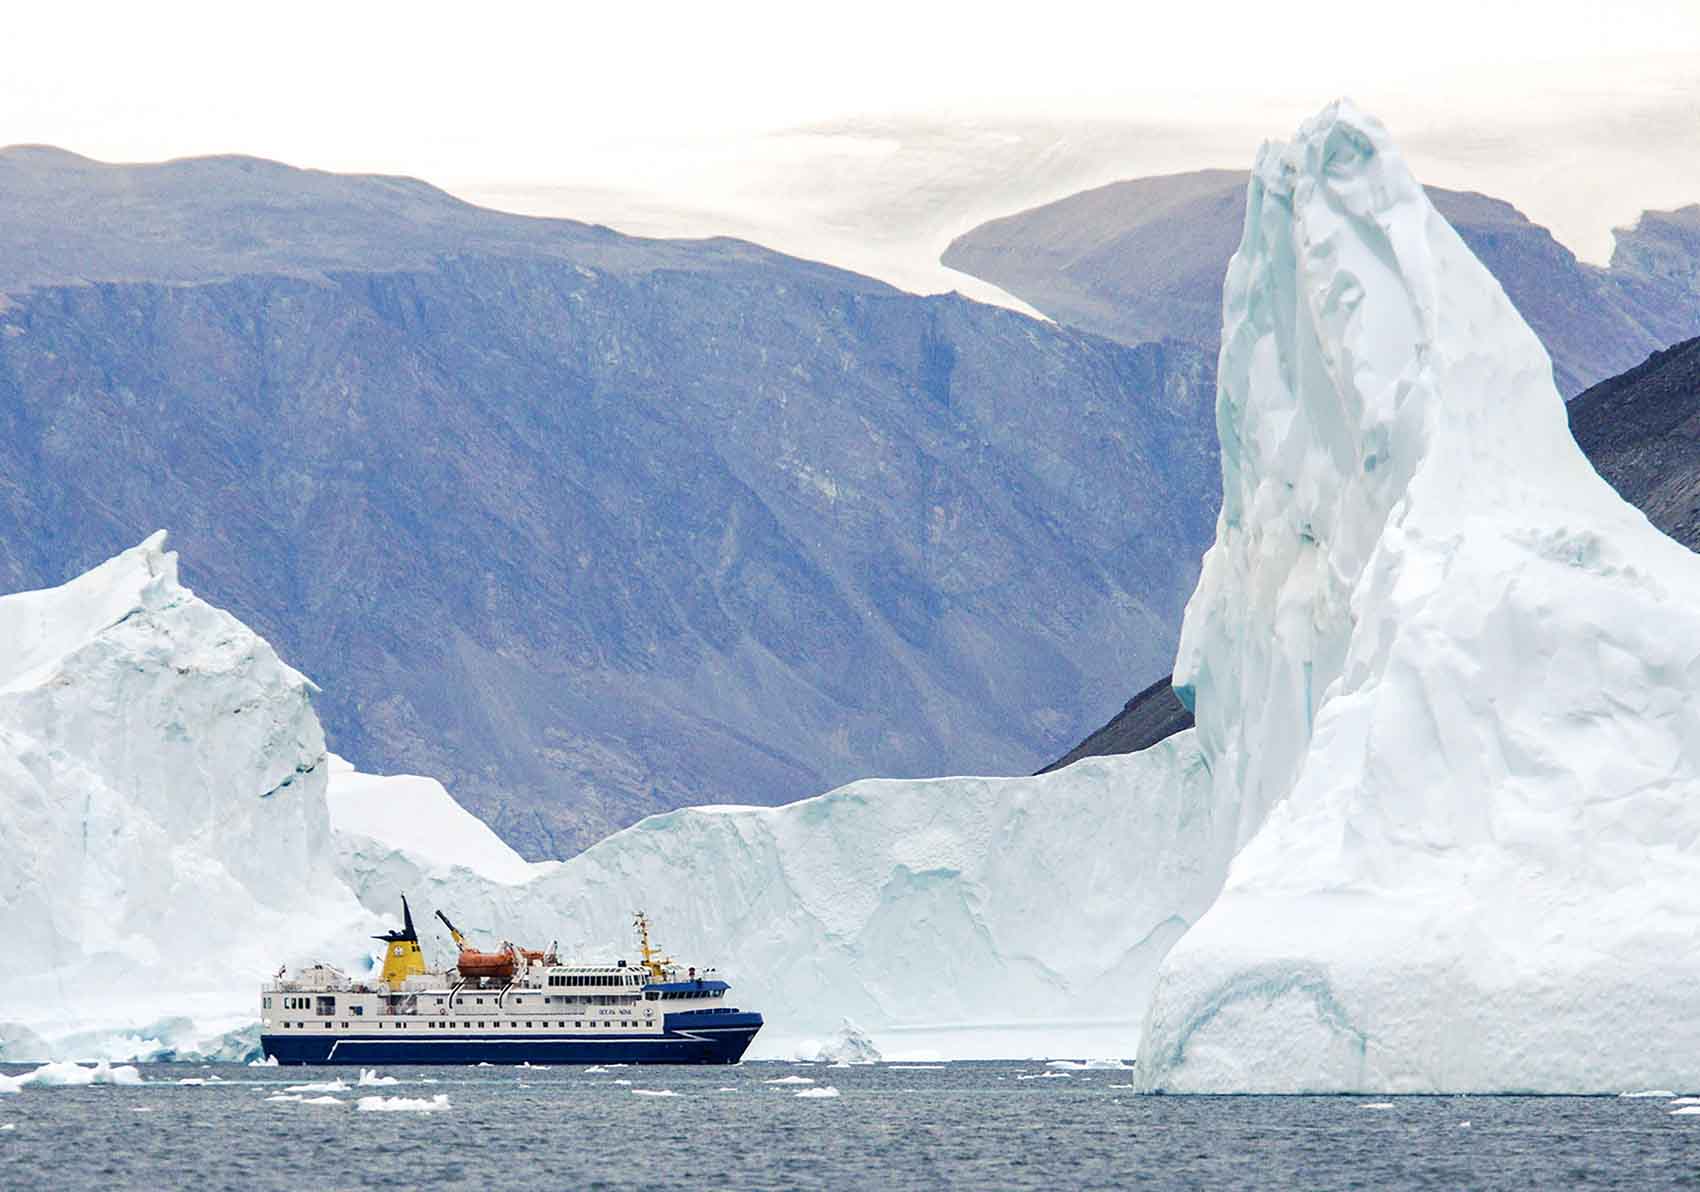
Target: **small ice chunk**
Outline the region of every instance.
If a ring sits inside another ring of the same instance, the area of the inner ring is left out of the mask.
[[[450,1103],[446,1094],[438,1094],[430,1098],[388,1097],[380,1095],[361,1096],[356,1103],[356,1110],[366,1112],[387,1112],[410,1111],[427,1112],[450,1109]]]
[[[274,1055],[248,1061],[248,1067],[275,1067],[279,1066],[279,1061]]]
[[[269,1096],[265,1098],[266,1101],[279,1103],[290,1102],[299,1102],[303,1100],[303,1096],[299,1094],[282,1093]]]
[[[207,1082],[206,1078],[181,1078],[176,1083],[181,1086],[204,1086]]]
[[[1670,1111],[1672,1116],[1696,1115],[1700,1115],[1700,1105],[1689,1105],[1680,1107]]]
[[[283,1091],[291,1093],[336,1093],[349,1091],[350,1086],[344,1081],[339,1078],[330,1081],[314,1082],[289,1086]]]
[[[491,1067],[493,1066],[490,1062],[480,1061],[474,1066],[481,1067]]]
[[[374,1069],[362,1069],[356,1083],[358,1087],[372,1087],[400,1084],[399,1079],[392,1076],[381,1075]]]
[[[1377,1102],[1364,1103],[1359,1106],[1360,1109],[1369,1110],[1391,1110],[1395,1108],[1395,1103],[1383,1101]]]
[[[604,1074],[610,1070],[608,1067],[597,1065],[591,1065],[583,1070],[585,1074]]]
[[[1700,1104],[1700,1097],[1690,1096],[1676,1097],[1670,1104],[1675,1105]]]
[[[15,1123],[7,1123],[3,1124],[0,1124],[0,1132],[9,1132],[15,1129]]]
[[[836,1098],[841,1095],[836,1087],[828,1085],[814,1088],[801,1089],[793,1095],[798,1098],[816,1099]]]
[[[342,1105],[347,1103],[340,1099],[329,1095],[306,1098],[302,1100],[302,1105]]]
[[[609,1083],[621,1086],[630,1086],[633,1082],[627,1079],[617,1079]]]
[[[814,1078],[794,1075],[790,1075],[768,1080],[763,1083],[771,1085],[811,1085],[815,1083]]]
[[[654,1090],[648,1089],[639,1089],[635,1088],[630,1091],[635,1095],[651,1097],[676,1097],[680,1095],[673,1090],[667,1089]]]
[[[1046,1071],[1038,1073],[1018,1074],[1017,1079],[1022,1080],[1055,1079],[1070,1079],[1070,1073],[1065,1071]]]
[[[1669,1090],[1648,1089],[1643,1090],[1623,1092],[1619,1094],[1619,1098],[1660,1098],[1667,1099],[1676,1097],[1676,1092]]]

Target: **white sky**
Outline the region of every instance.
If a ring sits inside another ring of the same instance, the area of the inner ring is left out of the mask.
[[[72,2],[9,10],[0,49],[0,143],[46,142],[107,161],[238,151],[326,169],[414,174],[473,198],[657,232],[705,234],[722,217],[740,233],[797,227],[821,209],[799,210],[788,183],[817,169],[821,146],[762,135],[847,118],[873,119],[908,147],[906,174],[894,181],[877,151],[859,171],[839,147],[829,152],[845,206],[888,203],[890,189],[913,190],[918,150],[903,122],[981,128],[1044,123],[1073,156],[1046,179],[1046,156],[1018,155],[1021,179],[1003,180],[993,151],[976,184],[981,201],[1039,201],[1096,181],[1175,169],[1248,164],[1257,139],[1287,135],[1300,117],[1345,93],[1384,118],[1426,182],[1486,190],[1512,200],[1585,256],[1604,259],[1609,227],[1648,207],[1700,201],[1700,0],[1465,0],[1112,3],[1046,0],[1021,4],[867,0],[852,5],[752,2],[591,5],[338,3],[101,5]],[[985,206],[958,188],[936,202],[956,206],[909,239],[923,247]]]

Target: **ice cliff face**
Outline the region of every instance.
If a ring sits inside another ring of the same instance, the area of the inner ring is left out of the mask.
[[[343,872],[368,907],[388,908],[406,891],[418,906],[439,907],[476,936],[559,942],[573,955],[631,956],[630,917],[641,905],[679,958],[718,965],[735,983],[737,1001],[769,1016],[759,1054],[791,1056],[801,1040],[831,1035],[848,1016],[867,1030],[886,1054],[928,1052],[954,1057],[1060,1054],[1132,1054],[1139,1017],[1161,956],[1213,896],[1232,844],[1231,825],[1217,821],[1205,796],[1209,782],[1189,732],[1138,755],[1092,759],[1043,777],[1010,779],[868,780],[787,807],[696,807],[649,818],[563,863],[538,863],[502,881],[362,834],[337,832]],[[344,775],[332,774],[332,808]]]
[[[781,808],[707,806],[650,818],[566,862],[527,863],[431,778],[363,775],[325,749],[308,682],[244,625],[183,589],[161,534],[60,588],[0,598],[0,857],[0,929],[32,962],[0,973],[0,1058],[122,1058],[201,1053],[240,1057],[251,1044],[258,983],[280,964],[324,960],[365,972],[370,936],[408,894],[423,927],[438,907],[481,941],[558,942],[570,956],[632,957],[631,911],[647,909],[665,946],[686,962],[717,965],[736,984],[738,1001],[769,1015],[760,1053],[790,1057],[856,1021],[891,1055],[1131,1054],[1158,960],[1213,896],[1234,841],[1233,823],[1213,814],[1206,773],[1190,733],[1139,755],[1096,759],[1034,779],[870,780]]]
[[[162,532],[60,588],[0,597],[0,934],[29,965],[12,965],[0,979],[0,1019],[53,1017],[61,1024],[100,1021],[112,1005],[128,1019],[142,1012],[148,991],[170,987],[178,1014],[196,997],[229,989],[232,971],[266,972],[294,951],[368,919],[332,873],[323,735],[310,703],[310,684],[241,623],[182,588]]]
[[[1570,437],[1544,352],[1497,285],[1430,205],[1378,123],[1342,102],[1259,155],[1242,242],[1227,276],[1218,412],[1225,490],[1216,541],[1185,617],[1175,683],[1191,696],[1220,814],[1235,817],[1242,842],[1219,899],[1164,961],[1140,1054],[1144,1082],[1168,1090],[1609,1090],[1696,1085],[1700,1027],[1688,999],[1700,976],[1693,889],[1700,876],[1700,560],[1658,532],[1599,480]]]

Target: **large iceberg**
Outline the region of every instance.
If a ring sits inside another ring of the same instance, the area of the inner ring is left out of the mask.
[[[254,1018],[251,983],[235,997],[231,973],[260,974],[338,940],[336,955],[356,955],[373,919],[336,876],[325,798],[324,739],[310,702],[311,684],[238,620],[198,599],[177,581],[176,561],[159,534],[59,588],[0,598],[0,929],[13,957],[0,977],[0,1053],[11,1059],[56,1050],[43,1036],[72,1040],[73,1052],[92,1057],[190,1048]]]
[[[1217,806],[1243,841],[1218,900],[1164,961],[1139,1056],[1144,1084],[1169,1091],[1587,1091],[1700,1086],[1700,954],[1700,702],[1700,561],[1613,494],[1572,442],[1546,354],[1493,279],[1428,202],[1379,123],[1340,102],[1258,157],[1242,242],[1226,282],[1218,412],[1225,494],[1215,543],[1185,618],[1175,683],[1192,700]]]
[[[753,1054],[787,1056],[854,1020],[891,1056],[1130,1055],[1138,1043],[1140,1016],[1163,952],[1209,904],[1235,842],[1232,822],[1213,815],[1207,774],[1190,733],[1137,756],[1092,759],[1044,777],[866,781],[782,808],[703,807],[650,818],[567,862],[527,863],[429,777],[363,775],[327,751],[307,682],[246,627],[183,588],[161,534],[58,589],[0,597],[0,852],[0,932],[38,961],[0,972],[0,1059],[244,1057],[253,1049],[258,984],[280,965],[321,960],[368,972],[371,936],[409,894],[416,908],[441,909],[485,945],[505,938],[588,957],[632,956],[631,913],[642,907],[680,959],[717,965],[770,1021]]]
[[[1187,732],[1139,755],[1093,758],[1042,777],[868,780],[779,808],[725,806],[685,809],[646,819],[567,861],[535,863],[494,878],[451,860],[428,861],[377,832],[344,831],[339,772],[332,772],[331,799],[343,872],[365,906],[386,909],[405,892],[417,903],[441,908],[474,936],[558,943],[569,955],[631,955],[631,912],[642,907],[680,959],[717,964],[734,983],[738,1003],[762,1010],[769,1022],[751,1055],[791,1057],[799,1047],[857,1021],[885,1054],[958,1058],[1132,1054],[1157,963],[1214,895],[1234,843],[1231,823],[1215,818],[1193,736]]]

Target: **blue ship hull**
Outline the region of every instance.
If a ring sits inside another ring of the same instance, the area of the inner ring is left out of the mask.
[[[695,1015],[669,1015],[662,1034],[551,1035],[490,1033],[464,1036],[458,1033],[405,1039],[394,1033],[338,1032],[319,1035],[263,1034],[260,1041],[264,1054],[282,1065],[375,1065],[574,1064],[737,1064],[762,1024],[760,1013],[715,1014],[712,1024],[676,1024],[671,1020]]]

